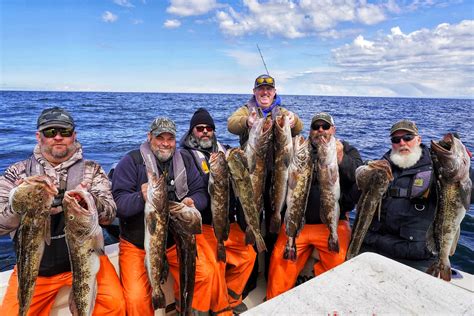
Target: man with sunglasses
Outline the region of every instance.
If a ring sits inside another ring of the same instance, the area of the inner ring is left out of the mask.
[[[392,148],[382,157],[390,163],[394,179],[390,185],[382,201],[380,221],[376,215],[373,220],[365,238],[361,251],[369,251],[381,254],[420,270],[425,271],[435,259],[434,255],[429,251],[426,245],[426,234],[431,223],[433,222],[436,208],[436,191],[431,159],[428,147],[423,144],[415,122],[406,119],[396,122],[391,128],[390,133]]]
[[[357,202],[358,196],[355,179],[355,171],[357,167],[363,164],[361,157],[357,149],[345,141],[337,139],[336,146],[340,188],[341,195],[339,200],[340,210],[340,216],[337,230],[339,241],[339,253],[333,252],[328,249],[328,241],[329,231],[326,225],[322,223],[320,215],[320,189],[318,181],[316,168],[314,168],[305,214],[305,223],[299,235],[296,239],[297,257],[295,262],[283,258],[287,238],[285,230],[280,230],[271,259],[269,273],[269,280],[267,288],[267,299],[270,299],[292,288],[295,284],[297,278],[314,249],[319,257],[313,266],[314,274],[319,275],[332,268],[344,262],[351,237],[351,229],[348,219],[347,212],[351,212]],[[333,117],[327,113],[322,112],[315,115],[312,119],[311,128],[309,136],[311,143],[313,163],[317,158],[317,143],[328,141],[331,136],[335,136],[336,128]]]
[[[72,282],[71,265],[64,232],[65,224],[62,204],[65,192],[79,187],[88,191],[93,197],[97,209],[100,225],[108,225],[114,220],[116,212],[116,205],[113,199],[108,179],[101,166],[94,162],[83,159],[82,145],[77,141],[74,119],[65,109],[54,107],[43,110],[37,121],[36,144],[32,156],[7,168],[4,175],[0,177],[0,234],[12,233],[20,226],[20,215],[12,207],[9,202],[9,196],[14,197],[16,193],[16,187],[31,176],[48,177],[57,188],[59,193],[55,197],[51,205],[50,226],[51,241],[49,245],[45,244],[44,252],[42,257],[31,304],[29,310],[30,315],[49,314],[54,302],[57,292],[64,286],[71,286]],[[101,315],[109,314],[118,315],[125,315],[125,307],[121,284],[113,266],[106,255],[101,255],[100,260],[100,267],[97,277],[97,293],[94,314]],[[17,272],[15,268],[10,278],[8,287],[0,311],[0,315],[15,315],[18,311],[17,293],[18,289]]]
[[[158,170],[159,175],[164,174],[167,186],[168,200],[180,202],[195,208],[202,213],[209,203],[207,190],[191,155],[188,151],[176,149],[176,125],[171,119],[164,117],[158,117],[151,122],[146,141],[137,150],[133,150],[125,155],[116,166],[112,182],[113,195],[117,204],[117,215],[120,220],[120,271],[126,303],[127,315],[138,316],[153,315],[154,311],[152,303],[151,286],[148,279],[144,262],[145,255],[144,240],[144,211],[147,195],[148,184],[147,169]],[[196,234],[197,253],[194,290],[192,304],[193,313],[200,314],[230,312],[228,308],[227,294],[224,281],[220,282],[219,276],[220,266],[216,261],[211,249],[204,240],[203,234]],[[176,299],[179,300],[179,265],[176,245],[172,236],[168,232],[166,255],[170,270],[175,282],[174,290]],[[143,157],[152,157],[144,161]]]
[[[246,225],[242,208],[233,195],[232,189],[229,207],[229,211],[230,229],[228,239],[224,243],[226,250],[226,263],[221,263],[221,277],[226,285],[225,291],[234,314],[239,314],[248,309],[242,301],[242,293],[252,270],[256,257],[256,253],[252,246],[245,244],[245,233]],[[181,146],[192,154],[192,155],[207,189],[209,181],[209,160],[212,152],[226,152],[229,146],[224,146],[217,140],[214,121],[208,111],[203,108],[199,108],[192,116],[188,132],[184,135],[181,142]],[[202,213],[202,230],[206,240],[212,250],[214,258],[217,258],[217,242],[212,225],[212,215],[209,203],[206,208]]]

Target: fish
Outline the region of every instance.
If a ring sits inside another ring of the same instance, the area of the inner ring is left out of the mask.
[[[242,206],[247,227],[245,233],[245,238],[246,244],[255,244],[259,253],[266,250],[265,242],[261,234],[260,228],[259,213],[257,209],[253,195],[253,190],[248,170],[246,157],[242,149],[238,148],[232,148],[227,153],[227,162],[230,174],[231,174],[231,181],[233,188],[235,194]]]
[[[281,225],[281,213],[284,207],[286,199],[288,176],[288,169],[292,158],[293,150],[293,145],[291,133],[291,129],[288,115],[278,115],[275,119],[273,131],[274,135],[274,162],[272,178],[272,213],[269,225],[269,232],[277,234],[279,232]]]
[[[437,181],[438,189],[438,206],[434,221],[427,233],[427,243],[428,249],[438,254],[437,260],[427,269],[427,273],[447,281],[451,281],[451,267],[449,257],[455,253],[456,248],[460,233],[460,224],[470,206],[470,199],[472,183],[469,177],[470,163],[470,158],[465,147],[462,142],[451,133],[447,133],[441,140],[437,141],[432,140],[430,149]]]
[[[386,159],[369,161],[367,165],[360,166],[356,170],[356,182],[358,187],[361,191],[361,195],[356,206],[357,216],[353,226],[351,241],[346,254],[346,261],[358,255],[359,251],[374,215],[378,211],[380,216],[382,200],[383,196],[387,190],[390,183],[393,179],[390,164]]]
[[[153,172],[147,171],[148,177],[147,197],[144,212],[144,237],[145,259],[145,265],[148,277],[152,290],[152,302],[154,310],[166,307],[166,299],[161,285],[166,281],[168,273],[168,265],[166,259],[166,250],[168,229],[169,217],[169,213],[167,191],[167,185],[163,174],[159,176]]]
[[[330,232],[328,238],[328,247],[329,251],[339,253],[339,244],[337,230],[340,213],[340,208],[339,204],[340,192],[339,173],[337,160],[336,141],[334,135],[330,135],[329,140],[325,136],[321,136],[321,141],[318,141],[317,148],[316,172],[320,190],[320,216],[321,220],[328,228]]]
[[[288,238],[283,255],[284,259],[295,261],[297,257],[295,239],[299,234],[304,225],[306,207],[311,184],[313,169],[313,164],[309,144],[309,140],[300,135],[296,135],[293,141],[294,153],[289,168],[289,172],[288,189],[286,198],[287,208],[285,215],[285,231]]]
[[[52,180],[48,177],[43,175],[26,177],[21,184],[15,188],[15,192],[11,195],[9,203],[14,211],[20,215],[20,223],[16,233],[16,240],[17,250],[16,254],[17,264],[18,283],[19,287],[18,291],[19,315],[26,315],[30,306],[45,246],[45,241],[49,246],[51,238],[50,229],[50,218],[51,206],[54,196],[58,194],[58,190],[54,185]]]
[[[99,225],[98,214],[94,200],[91,194],[81,187],[72,190],[66,191],[63,200],[63,204],[65,223],[65,236],[68,249],[73,278],[71,291],[69,297],[69,307],[72,314],[81,316],[92,315],[95,304],[97,292],[97,283],[96,276],[100,268],[100,256],[104,254],[104,242],[102,229]]]
[[[196,208],[188,206],[180,202],[169,201],[170,217],[170,230],[176,242],[180,274],[179,279],[180,299],[178,303],[180,315],[192,315],[192,304],[194,291],[196,268],[196,262],[197,250],[195,234],[202,233],[202,220],[200,212]]]
[[[214,232],[217,239],[217,258],[219,261],[226,262],[226,253],[224,243],[228,238],[230,229],[229,212],[229,174],[225,154],[224,152],[219,152],[215,153],[211,153],[209,161],[210,165],[210,172],[208,188],[209,194],[210,194],[212,219]]]
[[[260,215],[264,208],[263,196],[266,176],[266,159],[269,147],[272,141],[273,135],[273,122],[270,117],[265,118],[259,118],[252,127],[249,133],[249,139],[245,146],[245,152],[249,168],[250,177],[254,194],[254,200]]]

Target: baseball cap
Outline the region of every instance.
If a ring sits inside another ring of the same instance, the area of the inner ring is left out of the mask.
[[[333,126],[335,125],[332,117],[330,114],[323,112],[321,112],[313,116],[311,123],[311,126],[313,126],[313,125],[316,121],[321,120],[326,122]]]
[[[275,88],[275,82],[274,78],[268,75],[264,74],[259,76],[255,79],[254,88],[257,88],[261,86],[267,85],[272,87]]]
[[[49,108],[43,110],[38,118],[37,123],[37,128],[39,132],[50,127],[58,127],[70,129],[75,129],[75,124],[73,119],[69,112],[64,109],[57,107]]]
[[[412,121],[405,119],[403,119],[393,124],[390,130],[390,135],[393,135],[396,131],[400,130],[404,130],[409,132],[415,135],[418,135],[418,129],[415,123]]]
[[[161,134],[166,132],[176,136],[176,126],[174,122],[170,119],[166,117],[156,117],[151,124],[150,128],[150,132],[155,136],[157,136]]]

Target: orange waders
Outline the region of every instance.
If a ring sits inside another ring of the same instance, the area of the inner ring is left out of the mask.
[[[315,263],[313,268],[315,275],[319,275],[331,269],[344,262],[351,237],[351,230],[349,221],[345,220],[339,220],[337,231],[338,233],[340,250],[338,254],[328,250],[328,242],[329,230],[325,224],[306,224],[296,239],[297,258],[295,262],[283,258],[284,249],[287,241],[287,237],[284,225],[282,226],[271,257],[269,272],[269,278],[267,288],[267,299],[270,299],[280,294],[285,292],[293,287],[298,276],[312,252],[314,248],[318,250],[320,259]]]
[[[100,268],[97,274],[97,293],[95,306],[93,311],[93,315],[125,315],[125,303],[121,286],[120,281],[113,266],[106,255],[100,256]],[[64,286],[72,286],[72,272],[65,272],[49,277],[38,276],[35,287],[28,315],[41,316],[48,316],[54,303],[58,291]],[[7,291],[0,309],[0,315],[18,315],[19,307],[17,297],[18,281],[16,266],[9,280]]]

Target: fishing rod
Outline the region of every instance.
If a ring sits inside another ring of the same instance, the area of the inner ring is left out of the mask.
[[[263,63],[266,70],[267,75],[269,75],[269,72],[267,67],[263,56],[258,44],[257,43],[257,47],[261,57]]]

